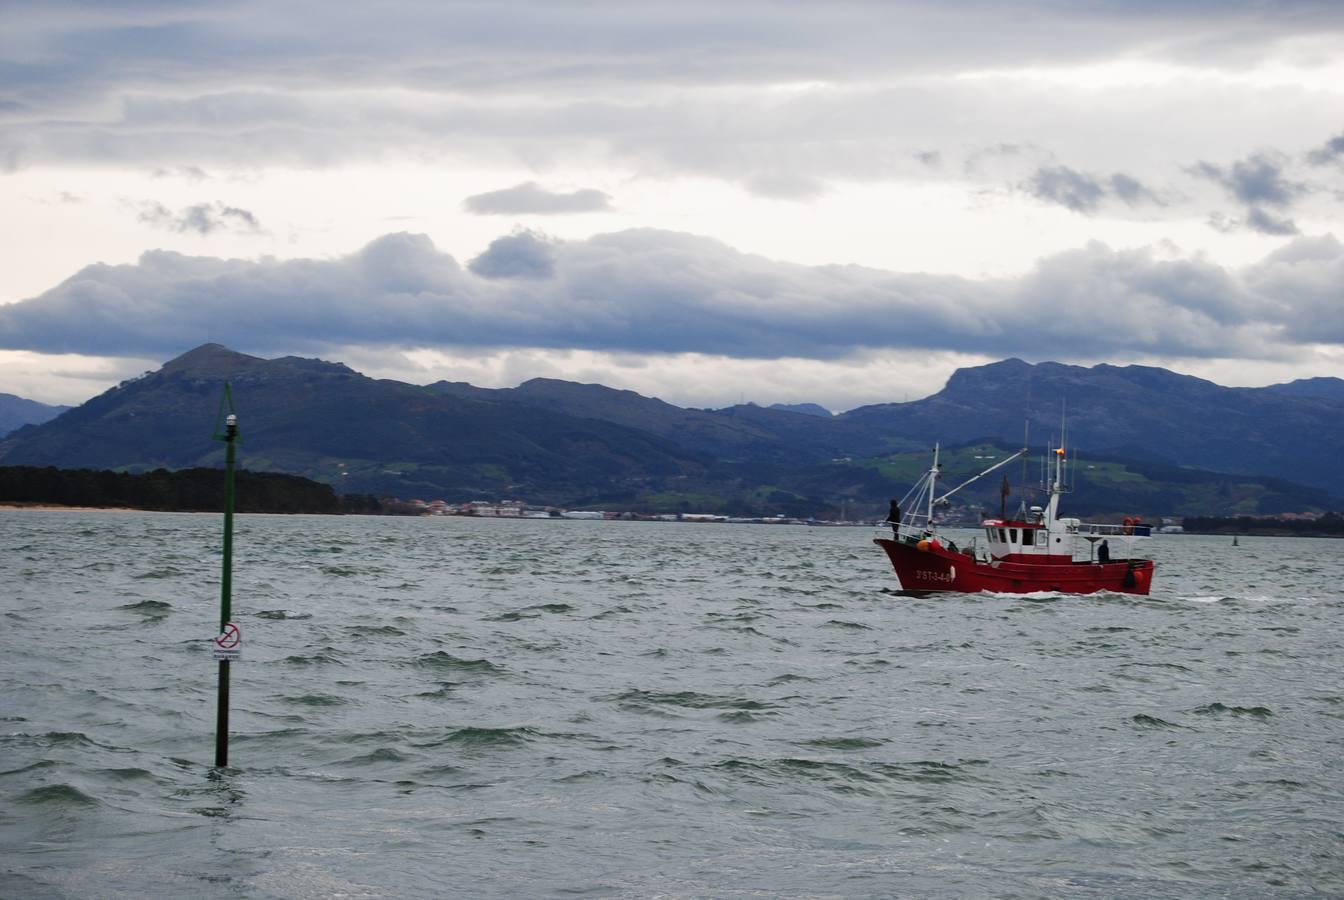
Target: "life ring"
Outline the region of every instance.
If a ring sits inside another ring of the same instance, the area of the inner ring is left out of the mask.
[[[1134,530],[1135,520],[1130,517],[1124,517],[1122,530],[1124,534],[1129,535],[1133,534]]]

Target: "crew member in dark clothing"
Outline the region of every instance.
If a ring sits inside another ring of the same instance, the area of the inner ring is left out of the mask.
[[[894,535],[898,537],[898,532],[901,515],[897,499],[892,499],[890,502],[889,511],[886,520],[892,526]]]
[[[1101,564],[1109,563],[1110,559],[1110,554],[1107,540],[1103,539],[1100,543],[1097,549],[1097,559]]]

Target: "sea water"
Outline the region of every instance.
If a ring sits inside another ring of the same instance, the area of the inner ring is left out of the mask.
[[[901,596],[889,565],[864,528],[425,518],[237,516],[232,617],[242,632],[242,659],[232,665],[230,768],[213,768],[217,666],[208,644],[219,628],[220,516],[3,509],[0,531],[0,897],[620,897],[1248,897],[1344,895],[1344,541],[1161,535],[1147,545],[1158,565],[1153,595]]]

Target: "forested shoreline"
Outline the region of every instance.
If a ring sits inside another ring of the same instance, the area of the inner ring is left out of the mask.
[[[103,508],[128,508],[158,511],[223,511],[225,473],[222,469],[194,468],[179,470],[156,469],[142,474],[105,470],[14,466],[0,468],[0,502]],[[245,513],[377,514],[389,511],[378,498],[364,494],[339,495],[331,486],[298,476],[277,473],[240,470],[235,473],[235,511]]]
[[[1185,532],[1199,534],[1233,534],[1269,536],[1337,537],[1344,537],[1344,515],[1330,511],[1318,518],[1284,519],[1246,516],[1234,517],[1184,517],[1183,524]]]

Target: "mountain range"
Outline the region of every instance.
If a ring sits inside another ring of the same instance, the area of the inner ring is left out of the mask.
[[[1344,450],[1344,379],[1316,378],[1263,388],[1229,388],[1159,368],[1034,364],[1014,359],[957,371],[943,388],[920,400],[860,407],[834,416],[811,404],[770,409],[748,403],[717,410],[683,408],[629,391],[549,379],[533,379],[513,388],[488,389],[446,380],[425,386],[368,378],[339,363],[291,356],[266,360],[207,343],[42,424],[27,425],[0,441],[0,464],[140,470],[222,465],[223,445],[211,440],[226,379],[230,383],[243,437],[238,460],[248,469],[296,474],[333,484],[339,491],[454,500],[517,497],[533,503],[669,511],[822,514],[846,505],[851,512],[874,516],[904,491],[936,440],[947,446],[983,445],[981,457],[1024,443],[1038,450],[1062,437],[1094,467],[1094,489],[1078,493],[1075,514],[1142,510],[1149,514],[1239,514],[1340,506],[1344,480],[1337,463]],[[892,384],[893,395],[938,386]],[[971,499],[998,497],[989,485]]]
[[[0,438],[27,424],[39,424],[54,418],[70,408],[66,406],[50,405],[5,393],[0,393]]]

